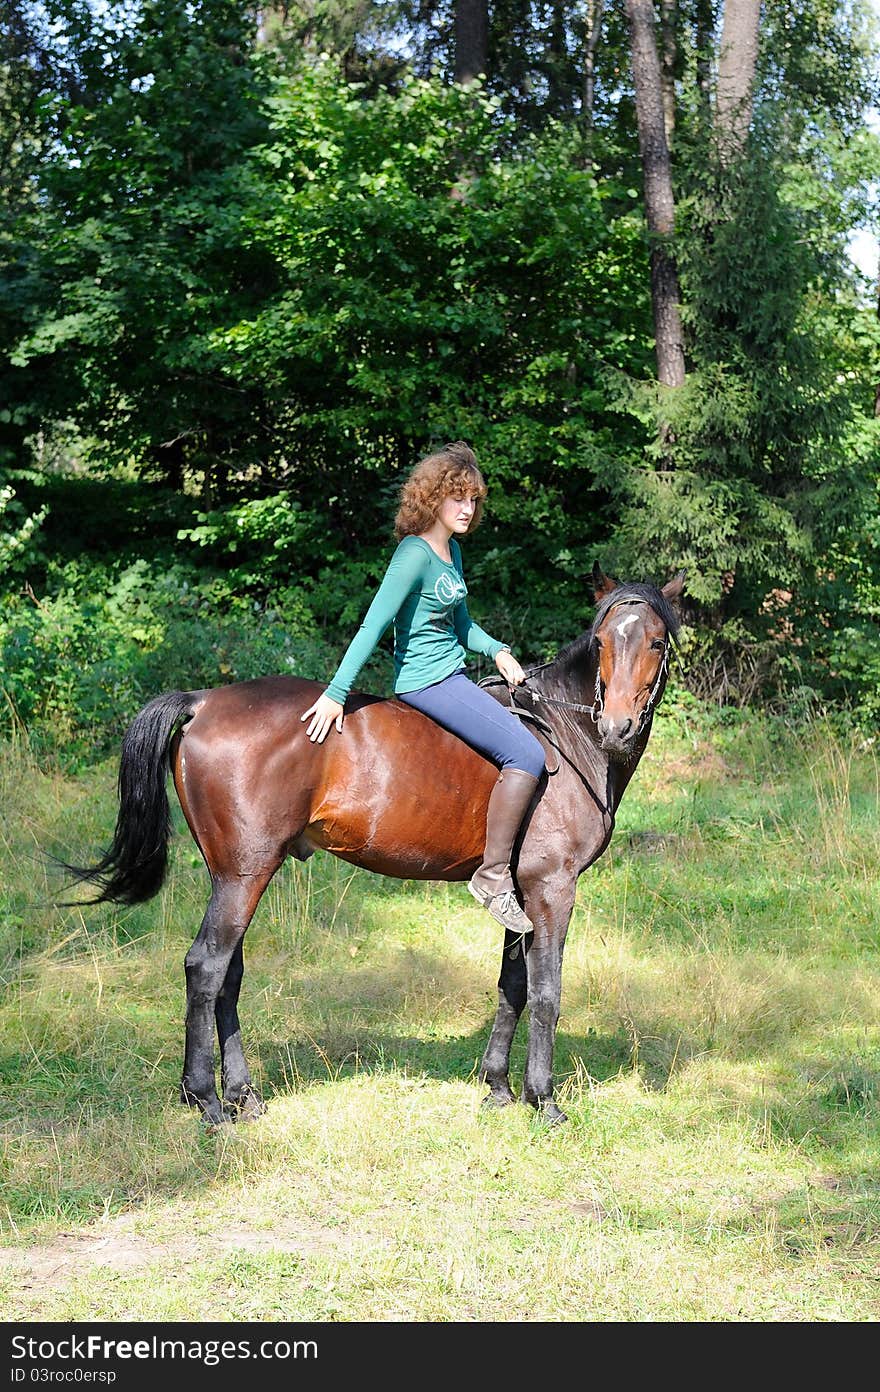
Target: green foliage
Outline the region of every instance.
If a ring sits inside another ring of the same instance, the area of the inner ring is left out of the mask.
[[[38,531],[47,514],[45,507],[28,514],[16,499],[15,489],[9,484],[3,482],[0,473],[0,579],[32,563],[36,548]]]
[[[880,469],[880,417],[857,422],[844,439],[849,456],[860,469],[864,484],[852,495],[850,510],[837,516],[835,529],[822,562],[790,619],[792,641],[782,656],[782,669],[793,680],[811,684],[818,697],[834,701],[852,712],[865,731],[876,732],[880,723]]]
[[[795,586],[823,552],[840,517],[851,512],[854,495],[865,486],[863,462],[846,447],[847,422],[866,410],[865,363],[858,383],[840,373],[842,308],[822,289],[833,273],[841,296],[848,295],[844,272],[813,236],[811,200],[778,171],[766,150],[728,173],[701,156],[690,165],[691,192],[678,203],[684,226],[679,259],[691,369],[684,389],[674,393],[638,388],[633,397],[644,420],[665,421],[644,465],[623,484],[623,528],[632,549],[638,529],[646,552],[680,559],[692,572],[690,592],[702,605],[717,609],[732,591],[726,610],[755,609],[770,585]]]
[[[503,524],[513,519],[558,544],[559,521],[566,516],[573,545],[594,535],[603,471],[614,440],[597,373],[602,361],[641,372],[650,352],[639,220],[629,212],[608,215],[614,192],[577,165],[577,136],[555,131],[516,157],[497,159],[497,101],[413,79],[367,103],[325,63],[278,81],[271,105],[271,141],[254,153],[262,189],[249,230],[254,255],[274,257],[276,289],[258,314],[217,333],[213,342],[229,373],[275,402],[276,436],[284,445],[292,485],[301,499],[323,495],[340,544],[386,529],[401,472],[430,445],[462,435],[473,443],[493,483],[492,516]]]
[[[264,589],[272,577],[282,578],[303,569],[303,561],[313,562],[318,555],[326,557],[326,550],[321,547],[321,517],[304,510],[298,501],[283,493],[250,500],[227,508],[197,513],[197,525],[178,530],[177,540],[192,542],[231,563],[228,574],[230,585],[238,589]]]
[[[875,8],[864,0],[783,0],[763,12],[760,54],[758,100],[778,119],[781,113],[790,136],[800,140],[809,130],[828,126],[829,118],[848,134],[859,132],[864,122],[864,110],[878,95],[878,77],[876,65],[877,18]]]
[[[877,137],[860,126],[877,81],[863,0],[777,7],[764,25],[753,141],[740,168],[719,170],[696,49],[716,42],[721,5],[690,0],[676,8],[676,252],[684,291],[689,380],[673,400],[653,383],[649,272],[623,6],[605,7],[591,130],[580,119],[585,11],[560,3],[539,11],[512,0],[493,8],[488,82],[465,91],[449,86],[452,5],[425,12],[402,2],[243,8],[230,0],[93,7],[71,0],[46,0],[40,12],[17,2],[3,11],[0,73],[0,467],[38,462],[42,488],[16,474],[0,564],[52,606],[69,590],[63,567],[97,549],[111,566],[90,599],[84,566],[73,585],[76,606],[95,600],[105,625],[103,594],[141,554],[155,577],[183,562],[187,582],[210,594],[218,580],[242,602],[264,607],[291,593],[337,649],[361,615],[386,558],[398,483],[417,456],[447,438],[469,439],[491,484],[486,519],[466,558],[479,617],[540,658],[589,621],[587,574],[595,554],[627,574],[658,579],[687,566],[697,688],[732,700],[785,685],[808,701],[853,701],[867,723],[875,718],[878,572],[874,391],[880,372],[877,324],[845,262],[851,228],[876,216],[870,182],[880,169]],[[74,478],[53,474],[52,430],[87,438]],[[107,494],[87,491],[104,468]],[[37,622],[20,595],[8,604]]]
[[[15,225],[19,258],[7,268],[10,315],[7,373],[20,392],[22,428],[29,422],[28,385],[40,381],[40,409],[74,419],[110,462],[134,459],[176,485],[195,474],[209,505],[273,491],[280,477],[302,504],[317,487],[342,548],[366,537],[386,516],[397,472],[437,439],[465,435],[483,452],[509,502],[496,515],[524,517],[546,532],[571,512],[595,530],[596,479],[614,442],[596,367],[603,361],[640,374],[650,359],[650,327],[640,219],[614,179],[599,183],[585,165],[583,142],[574,130],[554,129],[515,156],[497,157],[505,129],[496,99],[410,78],[369,101],[327,61],[273,76],[267,58],[231,58],[214,31],[225,22],[222,4],[190,16],[172,6],[156,26],[121,41],[108,100],[57,104],[58,142],[41,167],[47,202]]]
[[[880,148],[875,138],[858,138],[859,160],[833,130],[824,132],[823,166],[796,156],[779,129],[775,151],[756,134],[750,153],[732,169],[721,168],[702,145],[679,151],[681,236],[679,259],[689,360],[687,384],[675,392],[617,377],[609,383],[623,409],[636,413],[655,438],[642,455],[621,459],[616,478],[618,556],[632,568],[660,559],[668,570],[680,564],[687,568],[689,605],[703,632],[694,652],[696,689],[739,700],[787,687],[788,699],[847,700],[869,725],[876,711],[878,554],[875,540],[880,437],[872,413],[880,365],[880,335],[874,313],[859,304],[860,285],[845,256],[846,230],[870,169],[880,170]]]
[[[292,589],[277,594],[271,604],[238,597],[221,576],[198,583],[182,567],[152,568],[142,559],[117,570],[70,562],[51,576],[52,590],[43,595],[8,594],[0,607],[0,671],[9,709],[37,748],[59,753],[68,764],[90,759],[116,748],[125,728],[140,706],[164,688],[196,689],[278,672],[321,677],[330,660],[299,595]]]
[[[150,0],[127,22],[62,3],[52,7],[80,81],[45,93],[41,122],[47,145],[38,169],[42,197],[7,224],[8,253],[0,269],[0,302],[6,306],[0,341],[10,342],[4,379],[24,430],[46,417],[73,417],[83,431],[96,435],[109,459],[146,458],[169,474],[179,473],[179,442],[188,440],[191,454],[210,462],[234,440],[242,454],[249,448],[253,402],[210,381],[213,365],[201,339],[214,325],[219,301],[234,315],[252,297],[262,271],[241,251],[236,236],[242,194],[240,153],[263,136],[261,68],[252,61],[253,21],[227,0],[190,8],[163,0]]]

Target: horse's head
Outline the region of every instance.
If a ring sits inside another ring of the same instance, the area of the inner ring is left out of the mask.
[[[602,749],[617,759],[628,757],[662,694],[665,684],[671,643],[678,631],[679,621],[671,603],[682,593],[686,573],[680,572],[660,589],[648,584],[620,584],[595,565],[593,575],[597,611],[591,631],[592,642],[598,650],[596,685],[596,723]]]

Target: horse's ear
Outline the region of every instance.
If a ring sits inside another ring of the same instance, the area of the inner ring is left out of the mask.
[[[670,600],[678,599],[682,595],[687,574],[686,570],[680,570],[675,576],[662,587],[661,592],[666,599]]]
[[[595,598],[598,602],[618,587],[618,581],[612,577],[608,576],[603,572],[599,563],[595,561],[592,571],[592,580]]]

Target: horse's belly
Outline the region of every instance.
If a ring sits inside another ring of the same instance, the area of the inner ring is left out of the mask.
[[[334,854],[349,863],[382,875],[403,879],[457,881],[468,880],[480,861],[480,857],[476,856],[463,863],[454,861],[453,857],[419,857],[411,853],[384,856],[373,847],[360,851],[334,850]]]
[[[480,862],[485,841],[486,799],[474,798],[474,789],[466,794],[458,779],[435,772],[428,780],[398,771],[386,778],[374,769],[371,777],[362,769],[346,780],[344,797],[326,795],[315,809],[305,834],[310,843],[374,872],[401,878],[436,879],[466,879]]]
[[[331,818],[310,824],[302,838],[314,849],[323,849],[350,863],[380,874],[406,879],[466,880],[480,862],[482,849],[476,838],[445,837],[435,827],[422,828],[411,823],[407,825],[390,814],[373,826],[367,827],[357,818],[346,817],[342,822]]]

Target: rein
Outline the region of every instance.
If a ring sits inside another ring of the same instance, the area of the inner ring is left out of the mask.
[[[529,689],[528,693],[534,703],[543,702],[562,708],[589,715],[593,723],[597,725],[604,712],[604,703],[600,673],[597,665],[594,702],[590,705],[569,701]],[[657,701],[662,680],[668,671],[669,661],[669,648],[667,644],[656,678],[646,703],[639,715],[637,734],[641,732],[652,714]],[[511,695],[515,702],[516,688],[511,688]]]

